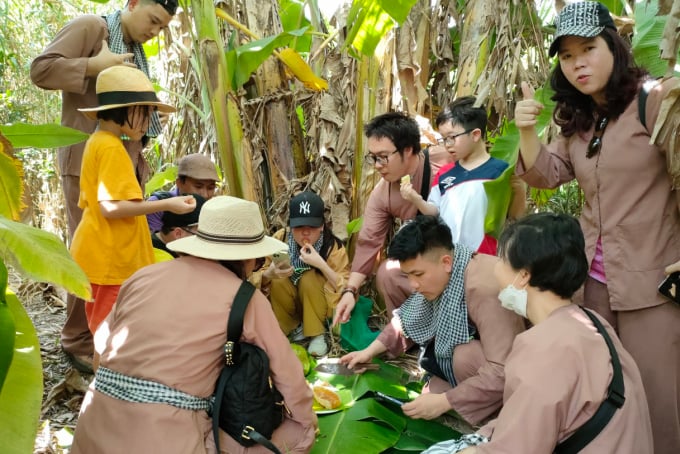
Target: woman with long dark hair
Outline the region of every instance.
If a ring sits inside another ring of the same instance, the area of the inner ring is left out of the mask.
[[[558,56],[558,63],[552,73],[551,84],[557,104],[553,117],[561,129],[561,136],[548,145],[542,145],[535,129],[536,119],[543,106],[534,99],[532,89],[523,83],[524,100],[517,103],[514,116],[520,132],[520,156],[516,171],[531,187],[554,188],[575,178],[584,192],[585,202],[580,220],[585,238],[585,247],[589,270],[583,293],[576,298],[598,312],[616,329],[624,346],[632,355],[639,367],[649,402],[656,454],[680,453],[680,306],[659,294],[656,288],[665,277],[665,270],[680,259],[680,214],[666,162],[667,154],[674,151],[650,144],[650,131],[654,130],[662,100],[678,80],[671,79],[656,83],[650,89],[645,103],[640,106],[639,93],[651,85],[647,71],[635,65],[628,44],[618,35],[607,8],[598,2],[582,1],[567,5],[557,16],[557,32],[548,54]],[[642,124],[639,113],[645,111],[646,124]]]

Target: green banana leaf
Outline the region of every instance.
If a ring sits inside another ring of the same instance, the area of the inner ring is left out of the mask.
[[[91,295],[91,289],[87,276],[72,258],[61,240],[54,234],[16,222],[0,216],[0,258],[4,263],[13,267],[25,278],[41,282],[50,282],[65,288],[70,292],[84,299],[89,299]]]
[[[21,192],[23,187],[19,170],[17,166],[21,167],[21,162],[11,155],[11,150],[6,150],[1,139],[0,142],[0,215],[10,219],[19,219],[21,208]],[[2,136],[0,133],[0,140]]]
[[[177,178],[177,174],[178,166],[169,166],[163,170],[154,174],[145,185],[145,196],[149,196],[154,192],[161,189],[167,185],[167,184],[175,182]]]
[[[401,399],[411,399],[416,397],[423,386],[418,382],[407,382],[410,378],[406,372],[381,360],[375,360],[381,367],[376,371],[370,371],[357,375],[348,376],[324,374],[313,371],[307,378],[311,382],[321,379],[330,383],[336,387],[343,403],[343,411],[331,414],[319,416],[320,434],[317,438],[317,442],[311,453],[338,453],[338,446],[342,446],[343,453],[355,449],[363,453],[375,453],[396,451],[421,451],[437,442],[460,437],[457,432],[435,421],[413,420],[404,415],[399,407],[376,400],[375,395],[376,390]]]
[[[348,14],[347,23],[352,24],[345,40],[347,48],[356,55],[356,52],[368,56],[372,56],[379,42],[396,23],[400,24],[404,22],[417,0],[354,0]]]
[[[408,418],[406,427],[399,440],[389,452],[421,452],[436,443],[441,441],[460,438],[461,433],[445,425],[432,421],[428,421],[420,419],[412,419]]]
[[[656,16],[658,9],[658,2],[654,1],[652,2],[637,2],[635,6],[634,17],[635,15],[635,33],[632,41],[633,53],[636,63],[646,68],[655,77],[660,77],[664,75],[668,66],[668,62],[659,58],[659,44],[661,41],[666,20],[665,16],[662,17]]]
[[[55,148],[67,146],[79,143],[87,140],[89,135],[75,129],[55,124],[34,125],[22,123],[15,123],[10,125],[0,125],[0,131],[11,143],[14,148],[25,148],[29,147],[38,148]]]
[[[308,27],[304,27],[297,30],[285,31],[276,35],[249,42],[226,52],[227,66],[233,90],[236,90],[244,84],[248,80],[250,76],[266,59],[270,57],[276,48],[287,46],[292,39],[304,35]]]
[[[2,392],[2,388],[11,364],[13,356],[15,340],[15,326],[14,319],[7,304],[5,293],[7,288],[8,278],[8,273],[7,269],[2,261],[0,261],[0,395]]]
[[[485,232],[497,238],[504,225],[511,197],[510,179],[515,170],[515,165],[518,159],[519,147],[519,133],[514,120],[505,124],[501,135],[492,140],[493,145],[489,153],[494,157],[510,164],[499,178],[483,183],[488,201],[488,206],[485,221]],[[545,106],[538,118],[537,129],[539,136],[543,135],[552,118],[552,114],[556,104],[550,99],[553,93],[547,84],[546,86],[536,91],[535,98]]]
[[[279,0],[279,14],[283,30],[287,32],[296,30],[303,27],[307,28],[312,26],[311,22],[306,18],[304,9],[306,3],[298,0]],[[308,53],[311,47],[312,41],[311,35],[307,33],[296,38],[293,47],[294,50],[299,53]]]
[[[36,332],[31,321],[22,305],[13,293],[7,292],[5,296],[8,308],[16,324],[16,329],[11,333],[13,338],[16,331],[16,339],[13,350],[13,359],[3,387],[0,393],[0,437],[3,454],[23,454],[33,452],[34,442],[38,424],[43,389],[42,376],[42,367],[40,355],[40,347]],[[0,355],[6,355],[7,344],[4,339],[0,338]],[[0,331],[0,337],[4,333]]]

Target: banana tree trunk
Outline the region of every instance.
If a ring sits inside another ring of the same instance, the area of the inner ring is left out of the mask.
[[[430,111],[430,97],[426,88],[428,82],[430,67],[429,60],[431,20],[431,11],[430,0],[419,0],[417,4],[413,7],[406,21],[398,30],[396,47],[397,51],[397,64],[402,96],[403,109],[412,115],[417,114],[423,115]]]
[[[489,56],[490,33],[494,24],[494,20],[491,13],[495,8],[496,0],[470,0],[466,5],[465,21],[462,28],[461,45],[458,79],[455,92],[457,97],[475,94],[478,78],[486,66]]]
[[[195,46],[198,51],[201,78],[207,89],[216,135],[217,146],[229,194],[250,200],[256,200],[253,188],[246,182],[253,181],[250,155],[242,152],[243,131],[241,126],[240,113],[237,101],[229,87],[227,64],[222,40],[217,23],[213,2],[208,0],[192,0],[191,5],[197,34]]]
[[[250,134],[260,134],[265,143],[264,153],[265,157],[261,164],[266,164],[267,169],[264,173],[269,176],[269,181],[263,180],[268,185],[272,200],[267,201],[265,205],[269,206],[278,199],[280,195],[287,195],[290,181],[305,176],[309,171],[305,155],[300,124],[295,113],[295,106],[292,101],[291,91],[281,62],[273,57],[268,59],[259,67],[254,76],[254,83],[257,98],[248,101],[264,111],[263,122],[258,126],[259,131],[249,131]],[[255,35],[262,37],[276,34],[282,32],[277,2],[264,2],[256,0],[242,0],[240,7],[243,22]]]

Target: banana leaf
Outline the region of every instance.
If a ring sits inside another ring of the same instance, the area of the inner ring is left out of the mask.
[[[73,259],[60,239],[54,234],[10,220],[0,215],[0,258],[4,263],[13,267],[25,278],[41,282],[50,282],[65,288],[70,292],[84,299],[89,299],[91,295],[91,288],[86,275]]]
[[[348,14],[347,23],[352,24],[345,41],[345,46],[355,50],[361,55],[372,56],[379,42],[396,23],[400,24],[405,21],[411,9],[418,0],[354,0],[351,8]]]
[[[155,173],[151,179],[146,183],[145,188],[145,194],[147,197],[156,191],[161,189],[168,184],[174,182],[177,178],[177,166],[170,166],[165,169],[159,172]]]
[[[633,54],[637,64],[646,68],[655,77],[659,77],[663,76],[667,68],[667,62],[659,58],[659,45],[663,36],[664,27],[666,20],[666,16],[656,16],[658,10],[658,6],[657,2],[636,2],[634,14],[636,27],[632,42]]]
[[[15,329],[11,333],[12,337],[16,336],[13,348],[13,358],[3,387],[0,393],[0,437],[3,454],[21,454],[33,452],[34,443],[38,424],[43,389],[40,347],[36,332],[31,321],[22,305],[13,293],[7,292],[5,296],[7,307],[16,325]],[[0,338],[0,355],[6,355],[8,346],[4,339]],[[0,337],[7,333],[0,332]]]
[[[490,154],[494,157],[508,163],[510,167],[497,179],[483,183],[487,195],[488,205],[485,221],[485,232],[497,238],[504,225],[511,197],[510,178],[514,172],[519,152],[519,132],[513,120],[505,125],[502,134],[494,139]],[[543,104],[544,108],[538,118],[537,129],[539,136],[543,135],[551,120],[555,104],[550,98],[553,94],[550,88],[546,86],[536,91],[535,98]]]
[[[250,76],[265,60],[271,56],[276,48],[287,46],[292,39],[303,35],[307,29],[306,27],[300,29],[291,31],[283,32],[277,35],[259,39],[247,43],[234,49],[226,51],[227,65],[231,73],[231,81],[232,89],[236,90],[240,87],[248,80]]]
[[[412,419],[408,418],[406,428],[403,432],[399,440],[389,452],[420,452],[441,441],[460,438],[461,433],[449,427],[434,421],[428,421],[420,419]]]
[[[22,208],[21,199],[23,186],[22,181],[23,168],[21,162],[13,156],[9,142],[0,133],[0,215],[10,219],[19,219],[20,213]]]
[[[306,18],[304,8],[306,3],[298,0],[279,0],[279,13],[282,27],[284,31],[290,31],[299,29],[303,27],[312,27],[311,22]],[[303,53],[308,53],[311,47],[312,41],[311,35],[307,33],[296,38],[292,47],[296,52]]]
[[[87,140],[89,135],[75,129],[55,124],[34,125],[22,123],[16,123],[9,125],[4,125],[0,126],[0,131],[10,142],[14,148],[25,148],[29,147],[38,148],[54,148],[63,147],[79,143]]]

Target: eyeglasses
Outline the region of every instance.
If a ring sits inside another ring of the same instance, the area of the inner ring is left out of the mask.
[[[470,129],[460,133],[452,135],[450,135],[441,139],[438,139],[438,144],[441,145],[450,146],[454,146],[458,137],[468,134],[474,130],[475,129]]]
[[[602,146],[602,138],[605,129],[608,123],[608,117],[604,116],[598,120],[597,125],[596,123],[594,134],[588,145],[586,156],[587,158],[591,158],[597,154],[600,150]]]
[[[368,153],[365,158],[366,162],[370,165],[374,165],[378,164],[383,166],[388,163],[390,157],[394,154],[399,152],[399,150],[395,150],[387,155],[377,155],[372,153]]]
[[[181,230],[191,235],[195,235],[197,233],[198,227],[196,226],[193,226],[189,227],[179,227]]]

